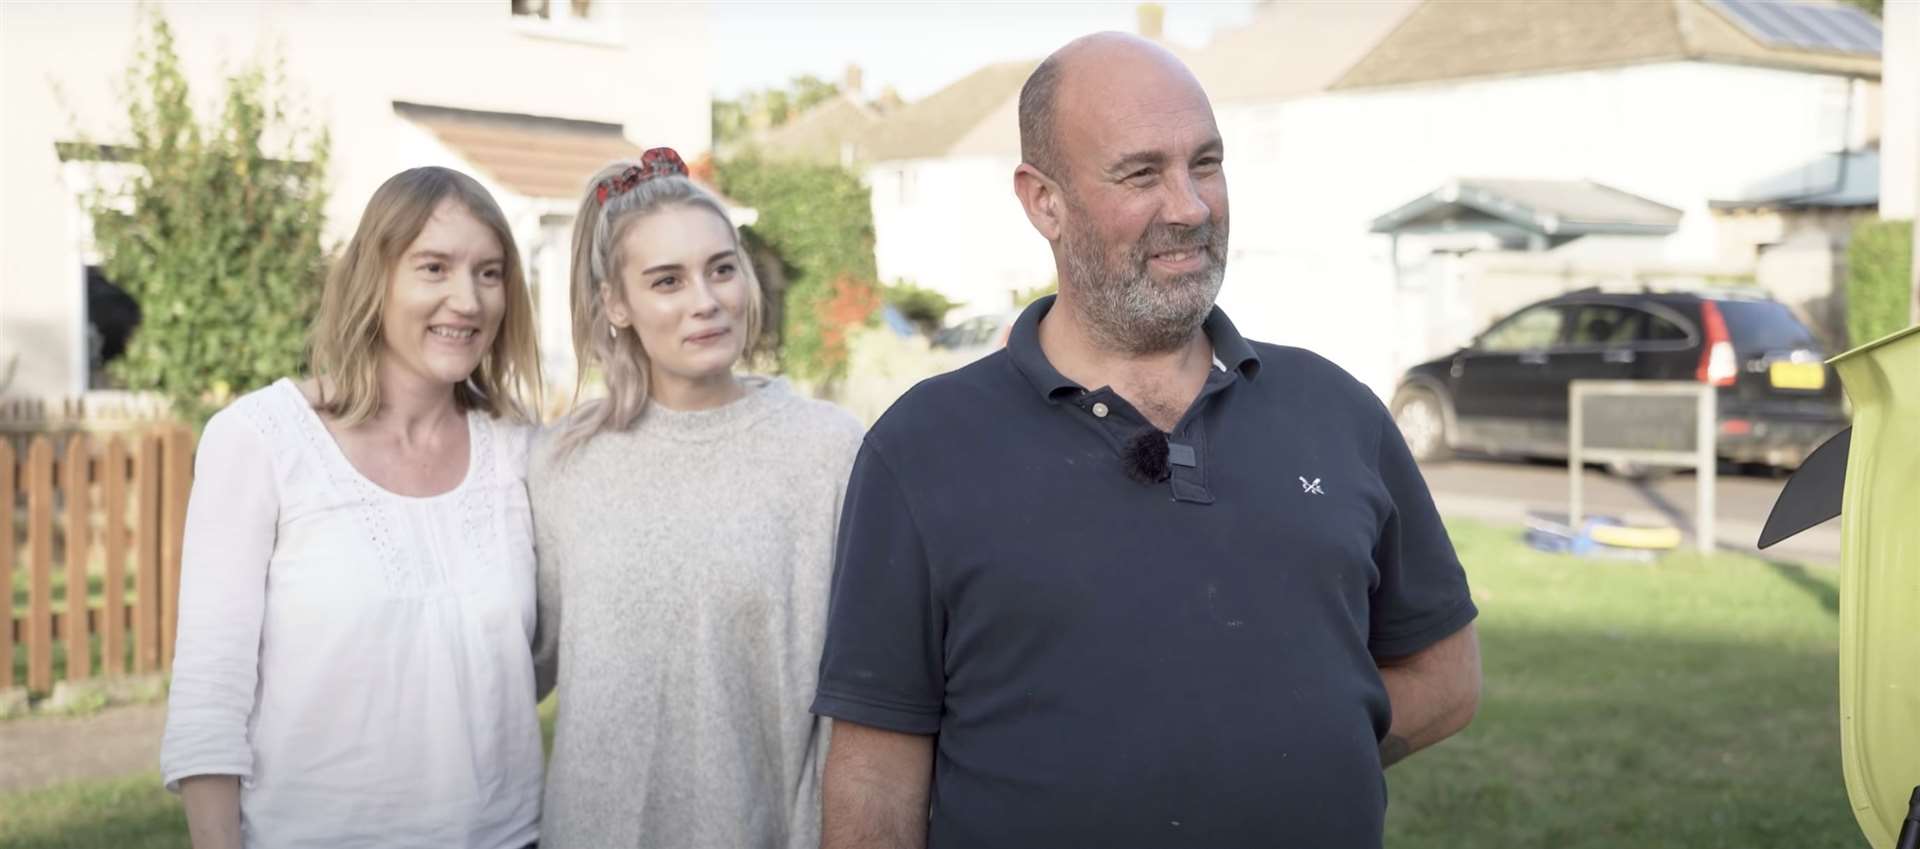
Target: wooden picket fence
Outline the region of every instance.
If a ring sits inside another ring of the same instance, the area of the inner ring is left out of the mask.
[[[0,545],[0,591],[6,592],[5,627],[0,627],[0,690],[23,685],[34,694],[50,692],[55,679],[56,640],[64,649],[64,678],[71,681],[164,671],[170,667],[176,623],[183,528],[192,472],[193,432],[182,426],[164,423],[133,432],[32,437],[21,452],[12,440],[0,440],[0,528],[8,531],[7,545]],[[28,590],[25,612],[15,610],[15,574],[24,568]],[[56,568],[64,573],[65,589],[57,605],[53,585]],[[15,672],[17,646],[25,649],[24,681]],[[89,591],[90,576],[102,578],[98,600]]]

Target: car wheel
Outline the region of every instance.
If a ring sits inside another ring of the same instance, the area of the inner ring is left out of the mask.
[[[1444,409],[1438,395],[1429,389],[1411,388],[1402,391],[1393,404],[1394,421],[1414,458],[1422,462],[1444,460],[1451,455]]]

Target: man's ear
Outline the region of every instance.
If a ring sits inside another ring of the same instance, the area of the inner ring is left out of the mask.
[[[1058,241],[1063,228],[1064,218],[1064,201],[1059,184],[1030,164],[1022,163],[1014,171],[1014,190],[1032,226],[1049,242]]]

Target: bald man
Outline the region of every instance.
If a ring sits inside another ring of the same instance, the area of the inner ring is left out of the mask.
[[[867,435],[846,496],[815,712],[836,719],[824,782],[824,846],[833,849],[925,847],[1378,847],[1386,802],[1383,768],[1464,728],[1478,705],[1479,663],[1467,582],[1419,472],[1380,400],[1338,367],[1306,351],[1246,341],[1214,303],[1223,279],[1229,221],[1223,145],[1206,93],[1178,60],[1150,41],[1107,33],[1072,42],[1040,65],[1022,90],[1016,192],[1033,227],[1052,244],[1061,291],[1025,310],[1003,351],[915,387]]]

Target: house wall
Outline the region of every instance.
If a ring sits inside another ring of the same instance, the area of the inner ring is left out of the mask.
[[[1722,258],[1727,263],[1751,267],[1756,284],[1790,307],[1820,335],[1832,354],[1847,348],[1845,280],[1846,257],[1852,230],[1858,220],[1873,215],[1871,210],[1809,208],[1720,211],[1715,213]]]
[[[1920,124],[1920,1],[1896,0],[1885,5],[1883,27],[1884,96],[1880,211],[1883,217],[1894,219],[1920,218]]]
[[[1367,232],[1372,219],[1459,176],[1597,181],[1683,210],[1679,232],[1633,251],[1638,262],[1713,265],[1720,248],[1708,201],[1738,196],[1745,184],[1862,139],[1867,115],[1857,99],[1849,122],[1847,92],[1863,97],[1868,87],[1837,77],[1739,66],[1684,62],[1548,75],[1326,94],[1297,101],[1220,109],[1234,195],[1233,260],[1222,302],[1243,331],[1256,338],[1314,347],[1386,395],[1405,366],[1444,352],[1481,328],[1450,323],[1410,344],[1398,313],[1405,307],[1433,314],[1425,302],[1402,306],[1401,291],[1422,281],[1395,280],[1388,237]]]
[[[422,164],[461,165],[457,159],[391,110],[393,101],[621,123],[636,144],[670,144],[691,155],[710,147],[707,15],[702,3],[640,7],[602,1],[591,23],[515,19],[505,2],[445,2],[424,4],[244,3],[157,3],[171,23],[197,105],[215,103],[224,69],[236,68],[271,48],[300,98],[331,131],[333,156],[328,238],[343,243],[371,192],[395,171]],[[0,376],[16,363],[10,394],[68,394],[85,390],[85,308],[81,272],[84,217],[54,152],[54,143],[84,136],[119,142],[125,116],[113,93],[131,56],[138,20],[134,3],[0,3],[0,208]],[[531,211],[507,208],[525,249]],[[503,207],[525,206],[492,186]]]
[[[1885,218],[1914,220],[1914,244],[1920,245],[1920,2],[1897,0],[1886,5],[1883,26],[1885,96],[1880,213]],[[1920,323],[1920,260],[1913,264],[1911,285],[1915,293],[1913,319]]]
[[[867,168],[875,227],[877,272],[883,281],[907,280],[936,290],[967,305],[953,316],[1011,309],[1013,292],[1049,284],[1056,272],[1048,243],[1031,227],[1013,191],[1013,172],[1019,161],[1017,155],[962,157],[881,162]]]

